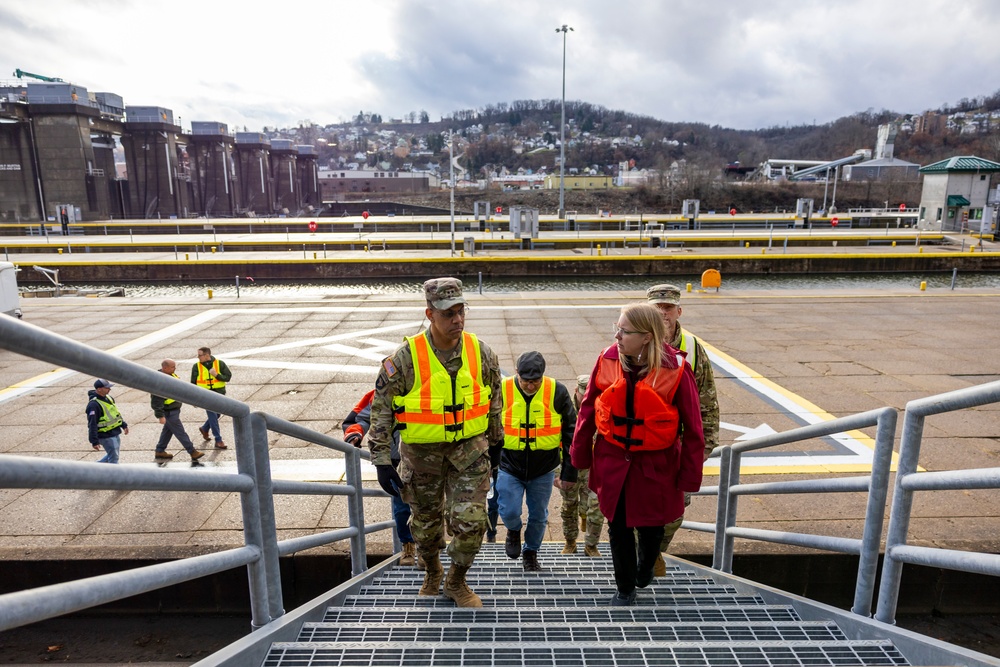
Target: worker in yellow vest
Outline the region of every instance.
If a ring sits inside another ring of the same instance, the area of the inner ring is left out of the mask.
[[[570,484],[576,481],[577,475],[568,458],[576,422],[576,411],[567,387],[544,374],[546,361],[540,352],[530,351],[520,355],[515,363],[516,375],[504,379],[502,387],[503,403],[504,442],[496,486],[499,502],[499,513],[507,530],[505,554],[514,560],[521,556],[524,572],[542,571],[537,556],[547,525],[549,502],[559,469],[559,482]],[[527,503],[527,525],[522,522],[522,508]],[[522,527],[524,527],[524,541],[522,549]]]
[[[191,383],[223,395],[226,395],[226,386],[233,376],[226,363],[213,356],[209,347],[200,347],[197,352],[198,360],[192,367],[191,376]],[[227,449],[227,445],[223,441],[219,424],[220,414],[206,409],[207,420],[199,429],[204,441],[209,442],[213,436],[215,440],[215,449]]]
[[[373,397],[368,442],[381,488],[391,495],[399,495],[411,507],[411,532],[416,542],[418,555],[426,566],[420,596],[439,596],[444,573],[439,554],[446,521],[453,535],[447,550],[452,562],[444,582],[444,594],[461,607],[482,607],[482,600],[467,586],[466,575],[479,551],[487,523],[486,495],[490,485],[491,466],[498,465],[503,439],[501,377],[497,355],[474,335],[464,330],[467,306],[460,280],[448,277],[424,282],[425,315],[431,323],[426,331],[406,339],[405,343],[382,362]],[[398,474],[390,459],[393,432],[400,431],[400,460]]]

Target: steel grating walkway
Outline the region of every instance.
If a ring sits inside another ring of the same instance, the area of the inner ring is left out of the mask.
[[[889,639],[850,639],[833,620],[803,620],[791,606],[766,603],[763,598],[675,566],[646,589],[638,591],[637,607],[612,607],[608,604],[614,592],[611,559],[559,555],[561,545],[544,544],[538,556],[546,572],[523,573],[520,562],[505,558],[501,544],[485,544],[467,580],[484,601],[483,609],[459,609],[447,598],[423,598],[416,596],[423,574],[412,568],[393,567],[359,586],[337,606],[326,609],[322,622],[303,623],[295,642],[273,642],[263,665],[267,667],[347,667],[393,665],[450,666],[709,667],[821,667],[827,665],[910,665]]]

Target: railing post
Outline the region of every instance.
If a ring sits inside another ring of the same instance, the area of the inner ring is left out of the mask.
[[[720,476],[718,489],[716,525],[712,568],[723,571],[725,529],[726,525],[726,509],[728,501],[730,485],[729,476],[729,467],[732,456],[731,446],[725,446],[719,449],[721,453],[720,468]]]
[[[901,436],[896,478],[887,534],[884,560],[875,619],[884,623],[894,624],[903,563],[892,558],[892,548],[906,542],[912,505],[912,492],[903,488],[902,482],[904,478],[916,471],[921,446],[923,426],[925,417],[915,411],[908,409],[904,413],[904,421]]]
[[[272,620],[268,600],[268,585],[262,536],[260,506],[261,494],[259,485],[255,484],[253,489],[241,495],[241,504],[245,544],[257,547],[260,551],[261,557],[248,565],[248,573],[252,619],[251,624],[254,629],[262,627]],[[238,472],[257,480],[256,467],[251,442],[252,433],[248,417],[233,417]]]
[[[259,411],[251,414],[249,422],[252,433],[252,448],[256,471],[255,478],[259,496],[262,547],[266,575],[270,617],[274,620],[284,614],[280,575],[279,556],[277,544],[276,524],[269,454],[268,432],[265,418]]]
[[[855,597],[851,612],[867,617],[871,615],[882,528],[884,519],[892,454],[897,422],[897,411],[892,408],[885,408],[878,416],[876,432],[875,447],[869,484],[869,490],[856,585]]]
[[[349,526],[357,529],[357,534],[351,538],[351,549],[352,575],[357,575],[367,570],[367,565],[363,487],[360,450],[354,450],[345,454],[345,480],[349,486],[353,487],[354,493],[347,497]]]
[[[732,573],[732,565],[735,539],[728,530],[736,525],[738,496],[732,492],[732,488],[739,484],[740,476],[740,469],[742,454],[738,452],[731,452],[728,481],[729,486],[725,511],[726,520],[723,535],[723,547],[722,572]]]

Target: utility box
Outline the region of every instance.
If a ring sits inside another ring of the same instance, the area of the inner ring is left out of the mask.
[[[464,237],[463,241],[465,254],[470,256],[474,256],[475,252],[475,237]]]
[[[810,227],[814,204],[814,200],[810,198],[801,198],[797,200],[796,207],[795,227]]]
[[[700,200],[694,199],[688,199],[683,201],[682,208],[682,215],[684,219],[688,221],[688,229],[691,230],[697,229],[697,220],[700,210]]]
[[[0,262],[0,314],[21,318],[21,311],[19,305],[19,293],[16,278],[16,268],[12,263],[4,262]]]
[[[538,239],[538,209],[518,206],[512,206],[510,209],[510,226],[511,234],[516,238],[528,239]]]

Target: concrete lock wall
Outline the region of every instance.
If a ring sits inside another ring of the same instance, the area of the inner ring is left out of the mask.
[[[20,122],[0,124],[0,222],[8,223],[26,220],[36,221],[41,219],[38,201],[38,195],[30,135],[29,120]]]

